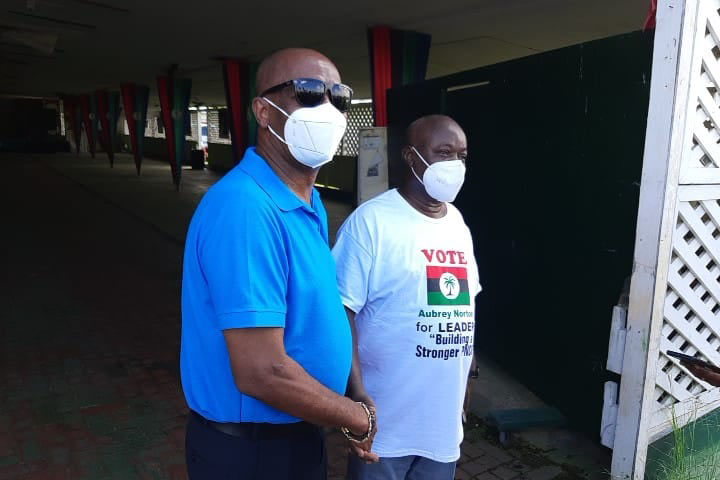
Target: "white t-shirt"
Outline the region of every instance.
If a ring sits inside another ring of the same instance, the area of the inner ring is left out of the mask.
[[[343,303],[355,312],[359,355],[365,387],[377,404],[378,430],[372,450],[382,457],[417,455],[441,462],[458,460],[463,436],[461,413],[474,344],[474,298],[481,290],[470,232],[458,210],[448,203],[446,216],[438,219],[427,217],[415,209],[395,190],[391,190],[359,206],[341,227],[333,253],[336,260],[338,283]]]

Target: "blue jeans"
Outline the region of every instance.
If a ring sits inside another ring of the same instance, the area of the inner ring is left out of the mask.
[[[443,463],[431,460],[420,456],[386,457],[381,458],[379,462],[374,464],[367,464],[354,455],[350,455],[348,463],[348,480],[454,480],[456,462]]]

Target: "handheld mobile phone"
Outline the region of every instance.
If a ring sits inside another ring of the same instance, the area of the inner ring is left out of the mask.
[[[720,369],[714,365],[708,362],[689,355],[674,351],[667,351],[666,353],[667,355],[678,359],[687,364],[692,364],[700,366],[705,367],[714,371],[720,373]]]

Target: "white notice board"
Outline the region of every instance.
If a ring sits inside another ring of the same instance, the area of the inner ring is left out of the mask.
[[[357,204],[359,205],[375,196],[388,190],[389,186],[387,149],[387,127],[373,127],[359,129],[359,142],[357,168]]]

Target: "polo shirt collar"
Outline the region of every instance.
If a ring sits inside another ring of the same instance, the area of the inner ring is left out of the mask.
[[[320,200],[319,193],[313,187],[312,198],[312,206],[307,204],[292,191],[278,176],[275,172],[257,152],[255,147],[250,147],[246,151],[244,156],[239,165],[240,168],[253,178],[256,182],[268,195],[280,210],[289,211],[299,208],[301,208],[315,213],[314,207]]]

